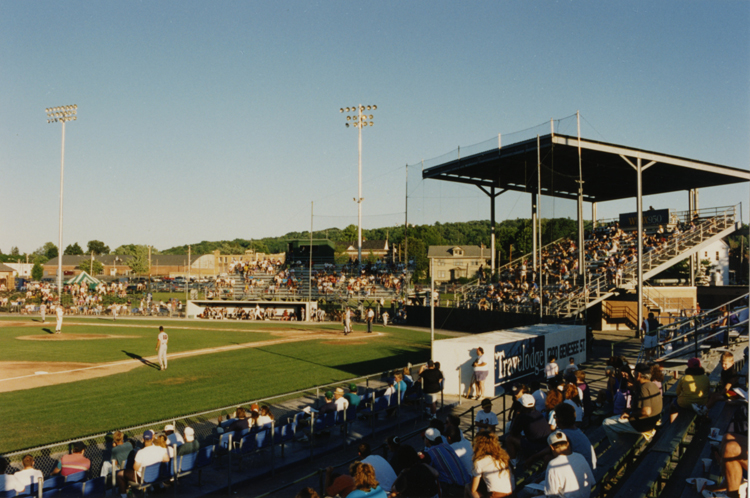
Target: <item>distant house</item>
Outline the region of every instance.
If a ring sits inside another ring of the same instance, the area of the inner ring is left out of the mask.
[[[392,261],[392,256],[391,249],[388,240],[362,240],[362,257],[363,261],[367,261],[371,254],[375,259],[383,259],[387,261]],[[356,240],[355,241],[342,243],[339,244],[339,252],[344,252],[348,255],[350,260],[354,260],[358,258],[358,244]]]
[[[112,276],[121,276],[130,274],[129,262],[132,256],[126,255],[97,255],[92,258],[103,265],[103,275]],[[79,266],[83,261],[91,261],[91,255],[62,255],[62,265],[63,277],[66,279],[81,273]],[[58,265],[58,256],[49,260],[43,265],[44,277],[57,277]]]
[[[445,282],[462,278],[475,278],[477,273],[481,267],[486,266],[491,258],[491,251],[483,246],[461,246],[455,245],[453,246],[430,246],[428,250],[428,258],[432,260],[431,271],[434,271],[434,278],[435,282]]]
[[[729,274],[729,245],[723,240],[718,240],[702,250],[698,254],[701,261],[710,260],[710,267],[709,271],[710,285],[728,285],[730,281]]]
[[[15,276],[14,278],[15,271],[14,269],[4,264],[0,263],[0,290],[4,291],[7,290],[15,289]]]

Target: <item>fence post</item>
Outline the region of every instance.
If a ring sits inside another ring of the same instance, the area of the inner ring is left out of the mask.
[[[320,496],[325,496],[325,481],[323,476],[324,474],[324,470],[319,468],[318,470],[319,484]]]
[[[698,325],[696,320],[696,324],[694,330],[694,357],[698,358]]]

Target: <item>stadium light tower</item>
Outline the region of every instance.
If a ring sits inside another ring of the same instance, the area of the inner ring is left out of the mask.
[[[352,126],[358,129],[358,197],[354,199],[358,206],[358,261],[361,266],[362,262],[362,216],[361,205],[363,200],[362,193],[362,128],[374,125],[372,114],[365,114],[364,111],[373,111],[377,109],[377,105],[361,105],[341,108],[339,113],[356,113],[354,114],[347,114],[345,126],[348,127]]]
[[[63,231],[63,196],[64,174],[65,127],[65,122],[77,120],[77,105],[68,105],[66,106],[54,107],[46,109],[48,123],[62,123],[62,139],[60,183],[60,198],[59,221],[58,269],[57,276],[59,304],[62,305],[62,267],[63,247],[62,243]]]

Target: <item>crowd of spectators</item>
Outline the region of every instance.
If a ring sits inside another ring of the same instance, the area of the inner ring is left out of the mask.
[[[540,271],[534,272],[530,266],[529,257],[523,258],[500,269],[497,283],[483,284],[471,289],[461,307],[477,308],[482,310],[504,308],[519,309],[530,312],[537,311],[541,299],[548,306],[580,293],[582,282],[579,275],[579,253],[576,241],[566,238],[541,248]],[[584,242],[586,277],[589,284],[596,281],[601,290],[616,288],[623,283],[624,275],[637,264],[637,231],[623,231],[617,222],[586,232]],[[644,254],[660,250],[665,250],[675,241],[679,241],[685,234],[697,231],[697,221],[686,223],[676,223],[667,227],[660,226],[651,232],[644,231],[643,244]],[[542,286],[541,295],[539,290],[540,275]]]

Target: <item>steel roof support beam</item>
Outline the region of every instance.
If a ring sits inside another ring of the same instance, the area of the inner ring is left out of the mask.
[[[484,193],[490,197],[490,203],[491,215],[490,217],[491,223],[490,227],[491,231],[491,272],[494,277],[496,269],[496,234],[495,201],[496,197],[508,191],[504,189],[496,194],[494,186],[490,187],[489,193],[482,185],[477,185]]]
[[[637,250],[638,254],[637,279],[637,324],[635,334],[636,338],[640,336],[640,331],[643,321],[643,269],[642,265],[643,259],[643,246],[642,185],[642,173],[651,166],[657,163],[653,160],[646,165],[642,165],[642,160],[639,153],[637,160],[637,165],[635,165],[626,157],[620,154],[620,157],[636,170],[637,178],[637,215],[638,219],[637,232]]]

